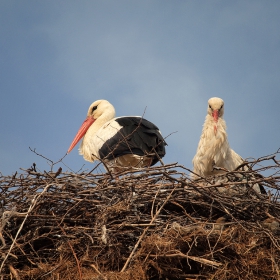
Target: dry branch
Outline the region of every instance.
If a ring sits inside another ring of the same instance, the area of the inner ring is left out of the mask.
[[[251,169],[245,171],[237,170],[207,179],[192,180],[189,175],[190,170],[180,164],[171,164],[124,172],[115,178],[113,174],[73,173],[64,172],[60,169],[56,172],[37,172],[36,165],[20,174],[0,177],[0,267],[2,279],[125,279],[231,279],[280,279],[280,273],[280,209],[279,198],[280,166],[276,153],[247,163],[267,175],[261,176]],[[251,187],[257,182],[265,187],[267,194],[259,194]]]

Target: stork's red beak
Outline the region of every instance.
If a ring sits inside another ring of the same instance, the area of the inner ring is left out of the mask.
[[[214,119],[215,122],[218,122],[219,114],[219,110],[214,110],[212,113],[212,115]]]
[[[89,128],[93,123],[96,120],[90,116],[88,117],[87,117],[81,126],[74,139],[69,148],[67,152],[67,154],[71,152],[71,151],[76,145],[85,134]]]

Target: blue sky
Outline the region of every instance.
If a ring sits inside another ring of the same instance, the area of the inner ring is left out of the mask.
[[[225,119],[227,123],[229,141],[232,148],[243,157],[258,158],[275,152],[280,146],[280,34],[280,2],[275,0],[219,1],[162,0],[76,1],[67,0],[33,1],[18,1],[10,0],[0,2],[0,69],[1,77],[0,90],[1,94],[0,111],[0,152],[1,156],[0,171],[5,175],[10,175],[22,168],[27,169],[35,162],[40,171],[51,169],[47,161],[31,152],[29,147],[55,162],[64,155],[86,115],[89,104],[98,99],[108,99],[115,107],[117,116],[132,115],[142,115],[157,125],[164,136],[171,134],[166,140],[168,145],[164,163],[178,162],[189,168],[197,147],[206,113],[208,98],[215,96],[223,98],[225,102]],[[78,171],[81,167],[89,171],[94,165],[87,162],[78,154],[78,145],[64,160],[65,165],[59,164],[53,168],[63,167],[63,171],[69,170]]]

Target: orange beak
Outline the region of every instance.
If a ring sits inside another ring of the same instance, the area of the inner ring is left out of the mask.
[[[88,117],[87,117],[81,126],[76,135],[69,148],[67,152],[67,154],[71,152],[71,151],[81,139],[85,134],[89,128],[93,123],[96,120],[90,116]]]
[[[212,113],[212,115],[214,119],[214,120],[217,124],[218,121],[219,115],[219,110],[214,110]],[[216,136],[217,132],[217,125],[214,125],[214,133]]]
[[[215,122],[217,122],[219,117],[219,110],[214,110],[212,114],[213,117]]]

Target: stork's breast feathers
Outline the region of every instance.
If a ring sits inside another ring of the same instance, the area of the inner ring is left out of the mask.
[[[225,163],[229,158],[230,149],[229,144],[227,138],[226,130],[226,126],[224,120],[220,119],[217,124],[213,122],[209,116],[207,116],[204,124],[202,134],[198,146],[197,152],[193,160],[194,172],[199,174],[203,176],[207,176],[211,174],[213,169],[213,164],[221,167],[225,167]],[[217,125],[217,131],[214,130],[214,125]]]
[[[126,154],[135,154],[141,156],[156,152],[161,159],[165,154],[165,146],[166,144],[161,134],[156,126],[147,120],[140,117],[119,117],[112,120],[102,126],[96,134],[93,141],[94,141],[96,148],[99,152],[99,157],[102,159],[106,158],[106,159],[110,160]],[[152,165],[158,161],[158,156],[153,157]]]

